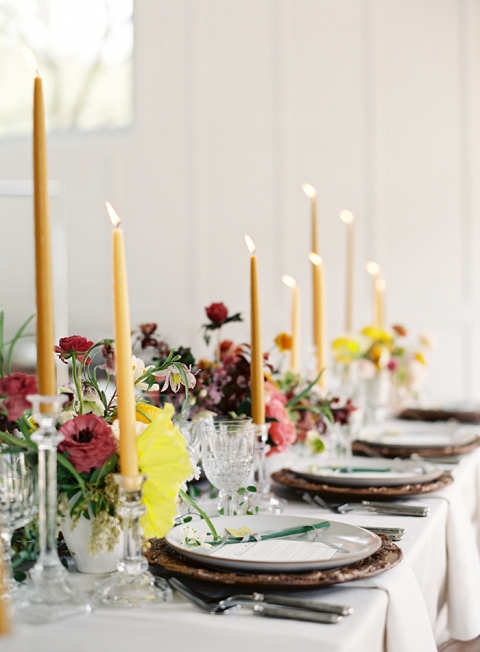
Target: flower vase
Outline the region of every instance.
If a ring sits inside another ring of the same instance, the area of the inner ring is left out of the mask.
[[[82,573],[113,573],[117,568],[118,562],[123,554],[123,532],[121,531],[117,542],[114,549],[111,553],[105,552],[99,552],[95,557],[88,552],[88,547],[92,534],[92,519],[88,519],[82,516],[74,523],[68,514],[62,522],[62,533],[68,548],[74,560],[77,570]]]
[[[390,372],[386,369],[379,369],[372,376],[361,380],[361,394],[365,402],[365,424],[369,425],[371,424],[380,423],[386,419],[388,411],[390,399]]]

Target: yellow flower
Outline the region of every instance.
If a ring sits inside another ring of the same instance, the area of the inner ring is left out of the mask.
[[[137,421],[148,424],[155,420],[158,416],[162,414],[162,410],[159,408],[147,403],[139,402],[136,409],[136,415],[135,417]]]
[[[414,356],[414,359],[420,362],[421,364],[426,365],[427,365],[427,362],[425,358],[421,352],[416,352]]]
[[[147,510],[146,514],[141,517],[141,525],[146,538],[165,536],[173,526],[177,510],[176,498],[181,485],[194,473],[191,464],[186,448],[185,440],[171,420],[174,413],[173,405],[167,404],[163,409],[153,408],[157,415],[137,440],[140,473],[147,475],[147,479],[144,486],[143,501]]]
[[[287,351],[291,350],[292,346],[292,337],[288,334],[283,332],[278,334],[274,341],[281,353],[285,353]]]
[[[387,344],[392,344],[393,339],[390,333],[384,329],[372,326],[367,326],[360,332],[364,335],[372,339],[373,340]]]
[[[345,337],[340,337],[335,340],[332,344],[332,348],[335,360],[342,363],[350,363],[356,357],[359,352],[359,344],[356,340]]]

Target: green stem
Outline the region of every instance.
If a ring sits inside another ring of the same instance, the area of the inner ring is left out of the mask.
[[[79,404],[79,409],[78,411],[81,416],[83,413],[83,396],[81,379],[78,375],[77,362],[77,357],[74,352],[72,355],[72,375],[74,383],[76,388]]]
[[[184,500],[194,508],[197,512],[206,522],[215,541],[219,538],[219,537],[215,528],[210,519],[207,515],[195,502],[186,492],[180,489],[179,494],[182,498]]]

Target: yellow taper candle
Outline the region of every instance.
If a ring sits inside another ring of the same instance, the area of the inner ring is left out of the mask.
[[[39,393],[43,395],[53,395],[57,394],[54,349],[54,320],[50,220],[48,182],[47,149],[42,80],[37,74],[34,81],[33,143],[34,193],[35,275],[37,318],[36,330],[37,352],[37,372]]]
[[[291,345],[290,368],[293,372],[298,373],[299,369],[300,336],[300,294],[298,285],[295,279],[288,275],[283,275],[282,280],[287,286],[291,288],[292,292],[291,323],[291,337],[292,341]]]
[[[345,223],[346,227],[346,294],[345,298],[346,302],[345,325],[346,333],[353,333],[353,327],[354,293],[354,215],[348,210],[341,210],[339,215],[341,220]]]
[[[254,254],[256,249],[254,244],[250,237],[246,235],[245,240],[251,255],[250,260],[250,283],[251,315],[251,387],[252,417],[254,424],[261,425],[265,423],[264,376],[260,308],[257,259]]]
[[[385,318],[385,310],[386,312],[385,303],[385,297],[386,283],[383,278],[377,278],[375,281],[375,291],[377,296],[378,308],[378,324],[379,328],[384,328],[386,323]]]
[[[381,310],[379,294],[377,287],[377,280],[379,279],[380,271],[380,267],[377,262],[370,261],[366,263],[365,267],[368,273],[372,275],[373,279],[373,325],[378,328],[382,327],[381,326]]]
[[[322,258],[313,252],[308,255],[313,267],[314,293],[313,300],[314,343],[316,354],[317,370],[317,374],[324,370],[318,382],[319,387],[325,388],[326,383],[326,374],[325,370],[326,362],[326,324],[325,301],[324,267]]]
[[[138,477],[138,459],[136,441],[135,415],[136,409],[132,363],[132,353],[130,319],[128,292],[128,286],[123,233],[119,227],[121,221],[109,202],[106,202],[107,211],[114,227],[113,232],[113,283],[114,305],[114,323],[116,370],[117,407],[120,430],[120,465],[122,476]]]
[[[311,252],[318,254],[320,253],[319,249],[318,234],[318,217],[317,194],[315,187],[308,183],[304,183],[301,187],[311,202]]]

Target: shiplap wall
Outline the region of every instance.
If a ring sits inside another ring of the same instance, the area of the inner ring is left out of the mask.
[[[378,260],[388,285],[388,321],[405,323],[414,334],[425,329],[437,334],[438,346],[432,355],[428,386],[431,399],[480,398],[480,132],[480,3],[476,0],[137,0],[135,10],[135,125],[122,132],[50,136],[50,176],[61,183],[64,197],[55,207],[66,219],[68,238],[68,312],[70,331],[95,337],[112,333],[110,227],[102,203],[108,198],[122,217],[126,236],[133,323],[156,320],[171,343],[193,344],[198,353],[203,352],[199,327],[204,319],[203,307],[213,301],[225,301],[231,310],[248,312],[248,255],[242,236],[248,232],[257,245],[261,274],[265,349],[278,331],[288,329],[289,294],[280,277],[284,272],[295,276],[302,287],[303,363],[307,364],[310,329],[309,206],[300,186],[305,180],[318,187],[320,208],[321,252],[326,265],[329,338],[341,333],[344,321],[344,229],[337,212],[347,207],[357,216],[355,324],[360,327],[370,319],[370,279],[364,270],[365,260]],[[0,199],[2,253],[0,262],[1,298],[11,324],[18,323],[33,305],[30,222],[31,200]],[[25,179],[31,176],[29,139],[2,140],[0,151],[0,179]],[[247,324],[233,326],[224,334],[246,340]]]

